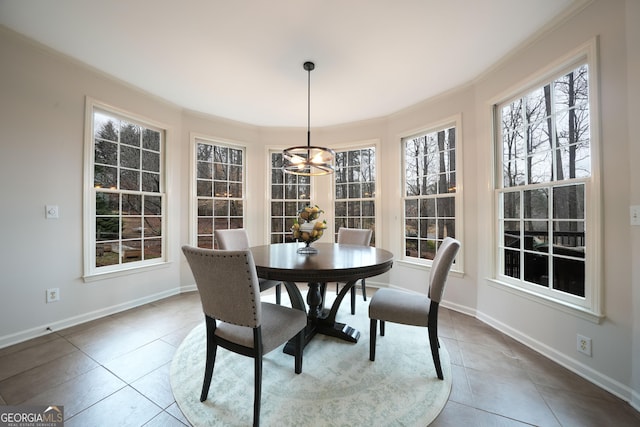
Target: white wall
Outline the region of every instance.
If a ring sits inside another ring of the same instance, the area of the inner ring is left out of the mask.
[[[0,171],[0,189],[2,209],[0,216],[0,347],[44,333],[46,327],[57,329],[179,291],[180,280],[179,253],[170,246],[171,262],[164,268],[145,273],[87,283],[83,281],[82,231],[84,119],[85,97],[88,95],[168,126],[168,168],[171,172],[169,186],[172,190],[182,180],[179,165],[173,161],[173,154],[179,154],[179,141],[181,122],[180,110],[98,74],[0,29]],[[45,304],[45,288],[60,288],[61,301],[50,304]],[[45,204],[59,205],[60,219],[45,219]],[[182,220],[175,205],[169,208],[170,226],[181,224]],[[169,241],[176,245],[180,241],[179,228],[170,227]]]
[[[629,180],[630,184],[629,205],[640,205],[640,169],[638,165],[640,161],[640,138],[638,134],[637,122],[640,115],[640,27],[640,1],[628,0],[626,4],[626,25],[627,77],[628,109],[628,136],[630,171]],[[631,261],[631,284],[633,291],[632,297],[633,303],[633,322],[632,379],[631,383],[633,391],[632,402],[635,408],[640,408],[640,261],[640,227],[631,227],[630,233],[631,245],[630,251]]]
[[[491,276],[492,255],[482,242],[477,248],[479,272],[477,309],[480,318],[555,359],[562,364],[588,377],[626,399],[631,395],[632,343],[632,328],[634,320],[632,301],[629,208],[629,147],[626,82],[625,1],[597,1],[552,32],[546,34],[493,70],[475,85],[478,115],[478,160],[477,190],[480,199],[477,228],[488,230],[479,242],[488,241],[491,236],[486,224],[490,224],[492,195],[487,183],[491,181],[490,169],[479,166],[491,162],[491,150],[489,110],[490,100],[514,86],[526,81],[528,77],[595,37],[599,38],[600,51],[599,72],[602,160],[604,239],[604,305],[605,319],[598,324],[569,313],[562,312],[520,295],[516,295],[483,279]],[[592,338],[593,357],[588,357],[576,352],[577,333]]]
[[[377,244],[399,255],[401,250],[401,137],[450,117],[460,114],[463,179],[463,234],[464,274],[452,275],[445,296],[447,306],[474,314],[626,399],[640,392],[640,265],[640,228],[629,228],[628,204],[640,204],[640,173],[633,160],[640,160],[640,145],[632,127],[639,114],[639,96],[627,96],[628,89],[638,93],[638,83],[630,75],[638,76],[638,30],[625,29],[625,22],[635,23],[639,20],[625,15],[625,6],[638,17],[637,0],[597,0],[575,16],[520,50],[475,82],[387,117],[311,131],[313,144],[332,145],[369,140],[380,141],[379,185],[381,217],[377,232]],[[306,139],[306,130],[256,127],[179,109],[40,48],[0,28],[0,184],[3,210],[0,216],[0,347],[44,332],[47,325],[59,327],[191,288],[193,281],[179,248],[189,242],[191,137],[196,134],[247,144],[248,184],[247,224],[253,243],[268,243],[265,215],[267,158],[267,148],[297,145]],[[605,255],[604,278],[605,320],[598,324],[550,308],[491,285],[487,279],[491,275],[490,226],[492,222],[491,159],[489,101],[508,88],[525,81],[531,74],[597,35],[600,40],[600,79],[603,158]],[[82,281],[82,206],[84,99],[86,95],[167,124],[170,128],[168,166],[170,173],[170,264],[164,269],[90,283]],[[368,283],[403,287],[414,290],[424,289],[429,271],[398,261],[390,272]],[[593,357],[587,358],[574,350],[577,332],[593,338]],[[330,180],[319,180],[314,201],[324,207],[329,203]],[[44,303],[44,289],[59,286],[63,300],[54,304]],[[44,220],[44,204],[59,204],[61,219]]]

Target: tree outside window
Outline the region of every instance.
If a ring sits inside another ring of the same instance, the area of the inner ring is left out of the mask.
[[[283,159],[282,152],[270,152],[270,243],[277,243],[294,242],[291,229],[298,215],[299,210],[310,204],[311,184],[311,177],[284,173],[282,168],[283,164]]]
[[[585,298],[586,268],[586,246],[590,243],[586,225],[587,184],[591,176],[591,123],[589,103],[589,69],[587,64],[583,64],[540,87],[534,89],[514,100],[498,105],[499,133],[502,148],[498,161],[502,168],[499,192],[499,276],[533,285],[552,294],[558,292]]]
[[[371,245],[375,247],[375,212],[376,176],[376,163],[375,146],[348,150],[337,151],[335,162],[335,196],[334,211],[335,219],[334,242],[337,237],[338,228],[342,227],[368,229],[373,230]]]
[[[446,126],[403,139],[404,167],[404,222],[405,226],[404,245],[404,253],[406,258],[433,260],[438,249],[445,237],[456,237],[458,193],[457,189],[456,142],[456,126]]]
[[[164,204],[162,160],[164,131],[138,123],[132,119],[95,107],[92,114],[93,146],[92,171],[93,184],[91,190],[94,203],[91,209],[95,233],[91,240],[95,255],[87,271],[93,272],[116,270],[125,264],[130,265],[145,264],[152,260],[163,259],[164,235]]]
[[[242,148],[225,145],[198,138],[196,142],[195,158],[196,166],[196,210],[197,246],[210,249],[218,246],[214,240],[214,230],[244,228],[244,152]]]

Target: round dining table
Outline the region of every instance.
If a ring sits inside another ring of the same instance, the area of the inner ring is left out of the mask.
[[[266,279],[280,281],[285,285],[291,301],[292,307],[306,312],[308,318],[305,341],[305,346],[317,333],[333,336],[352,342],[357,342],[361,332],[345,324],[336,322],[336,314],[343,299],[358,280],[379,275],[390,270],[393,264],[393,254],[386,250],[373,247],[332,243],[321,243],[317,242],[312,245],[318,253],[306,254],[298,253],[298,249],[305,245],[297,243],[284,243],[250,247],[255,263],[258,277]],[[339,292],[331,307],[324,307],[327,282],[343,282],[347,283]],[[295,282],[308,282],[307,303]],[[293,353],[293,344],[286,344],[284,351],[289,354]]]

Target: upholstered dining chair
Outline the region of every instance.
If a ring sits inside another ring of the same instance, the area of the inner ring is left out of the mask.
[[[338,230],[337,243],[365,246],[369,246],[372,236],[372,229],[360,229],[341,227]],[[351,314],[355,315],[355,296],[356,286],[351,288]],[[360,279],[363,297],[365,302],[367,299],[365,278]],[[336,293],[338,293],[340,284],[336,282]]]
[[[205,372],[200,401],[205,401],[209,393],[218,345],[238,354],[254,358],[254,405],[253,426],[259,426],[262,379],[262,360],[264,355],[291,339],[294,338],[295,373],[299,374],[302,370],[304,332],[307,324],[307,318],[304,311],[260,301],[258,280],[254,261],[250,250],[228,251],[205,249],[184,245],[182,249],[192,271],[200,296],[205,317],[207,342]]]
[[[215,238],[218,243],[218,248],[222,250],[240,250],[249,248],[249,241],[246,229],[222,229],[220,230],[214,230],[214,234]],[[277,281],[259,278],[259,283],[260,291],[262,292],[268,289],[275,287],[276,303],[281,305],[281,282]]]
[[[380,320],[380,335],[385,336],[385,322],[390,322],[408,325],[427,327],[432,356],[438,378],[443,379],[439,350],[438,331],[437,326],[439,305],[442,298],[446,281],[454,259],[460,247],[460,242],[447,236],[440,246],[433,261],[430,277],[428,292],[427,296],[387,288],[379,289],[373,296],[369,304],[370,330],[370,360],[375,361],[377,321]]]

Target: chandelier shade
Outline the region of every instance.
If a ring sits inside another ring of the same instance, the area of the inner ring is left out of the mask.
[[[315,67],[314,62],[305,62],[303,66],[308,73],[308,112],[307,135],[307,146],[295,146],[283,150],[283,171],[292,175],[313,176],[326,175],[334,172],[334,164],[335,152],[331,149],[324,147],[312,146],[310,140],[310,73]]]

